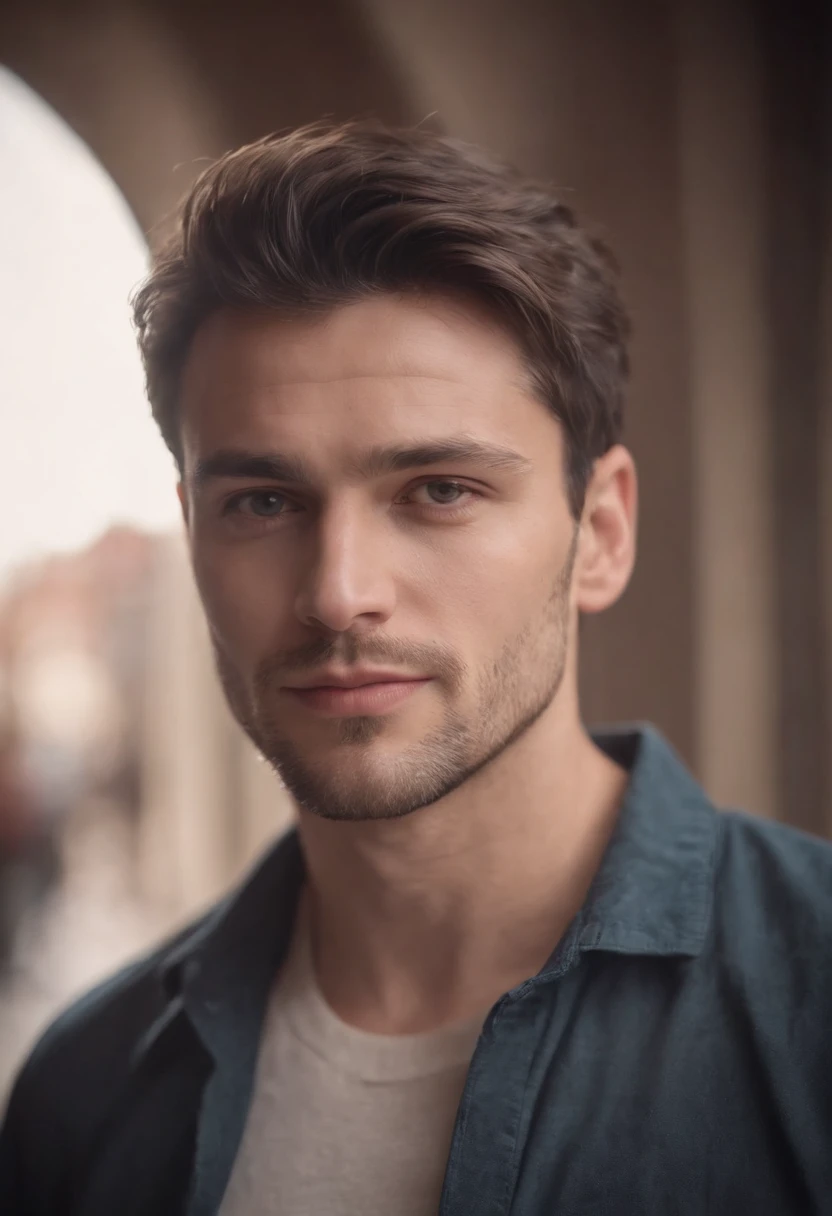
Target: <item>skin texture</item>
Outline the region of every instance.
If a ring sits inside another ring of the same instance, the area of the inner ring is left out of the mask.
[[[231,709],[296,798],[307,864],[314,951],[323,993],[341,1016],[368,1029],[409,1032],[467,1016],[542,964],[583,897],[613,825],[625,777],[594,746],[581,725],[577,696],[577,614],[607,608],[625,588],[634,560],[636,481],[631,457],[619,446],[597,462],[580,522],[571,517],[566,496],[562,428],[531,392],[514,341],[473,305],[449,299],[379,296],[312,319],[284,319],[268,313],[217,313],[197,332],[182,379],[181,410],[184,463],[181,490],[195,573]],[[297,701],[285,686],[310,681],[324,665],[344,671],[364,663],[426,680],[390,713],[325,717]],[[457,444],[457,455],[412,451],[439,444]],[[487,454],[463,454],[462,445],[487,446]],[[389,453],[409,449],[409,468]]]

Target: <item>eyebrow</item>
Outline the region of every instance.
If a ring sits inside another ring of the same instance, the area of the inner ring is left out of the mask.
[[[374,447],[352,462],[351,471],[366,478],[448,462],[474,464],[503,472],[529,472],[532,468],[532,462],[518,453],[508,448],[460,436],[437,441],[416,442],[407,445],[393,444]],[[315,481],[301,459],[274,452],[260,454],[243,450],[224,449],[197,462],[193,481],[198,489],[214,479],[251,478],[310,485]]]
[[[195,487],[200,490],[209,482],[219,479],[235,479],[248,478],[311,484],[312,480],[302,462],[294,458],[276,453],[258,454],[238,449],[223,449],[197,462],[193,477]]]

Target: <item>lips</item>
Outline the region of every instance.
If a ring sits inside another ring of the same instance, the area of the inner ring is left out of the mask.
[[[366,668],[347,671],[340,673],[336,670],[324,670],[319,673],[317,678],[304,685],[289,686],[301,689],[322,688],[320,687],[350,689],[372,684],[394,682],[407,682],[418,677],[411,677],[399,672],[380,670]]]
[[[288,687],[284,690],[288,696],[305,708],[325,717],[375,715],[387,713],[398,707],[431,681],[425,678],[404,678],[380,674],[374,677],[369,675],[353,678],[350,683],[324,684],[304,688]],[[360,679],[361,683],[353,682]]]

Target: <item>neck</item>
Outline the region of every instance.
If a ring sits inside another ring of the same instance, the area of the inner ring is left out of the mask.
[[[348,1023],[382,1033],[404,1033],[430,1029],[485,1012],[502,993],[539,971],[581,905],[611,834],[627,776],[597,748],[575,718],[572,728],[552,720],[554,705],[520,740],[448,797],[395,821],[332,822],[301,812],[299,829],[308,871],[307,902],[317,978],[328,1004]]]

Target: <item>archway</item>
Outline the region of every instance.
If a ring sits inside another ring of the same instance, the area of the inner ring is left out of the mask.
[[[9,454],[0,488],[0,576],[16,562],[84,546],[113,523],[125,523],[154,529],[174,527],[177,517],[173,465],[149,418],[140,362],[129,324],[128,295],[146,270],[146,245],[130,210],[109,176],[75,133],[24,83],[7,71],[0,71],[0,149],[4,170],[0,191],[0,260],[4,267],[0,314],[4,353],[0,368],[0,397],[3,401],[4,450]]]

